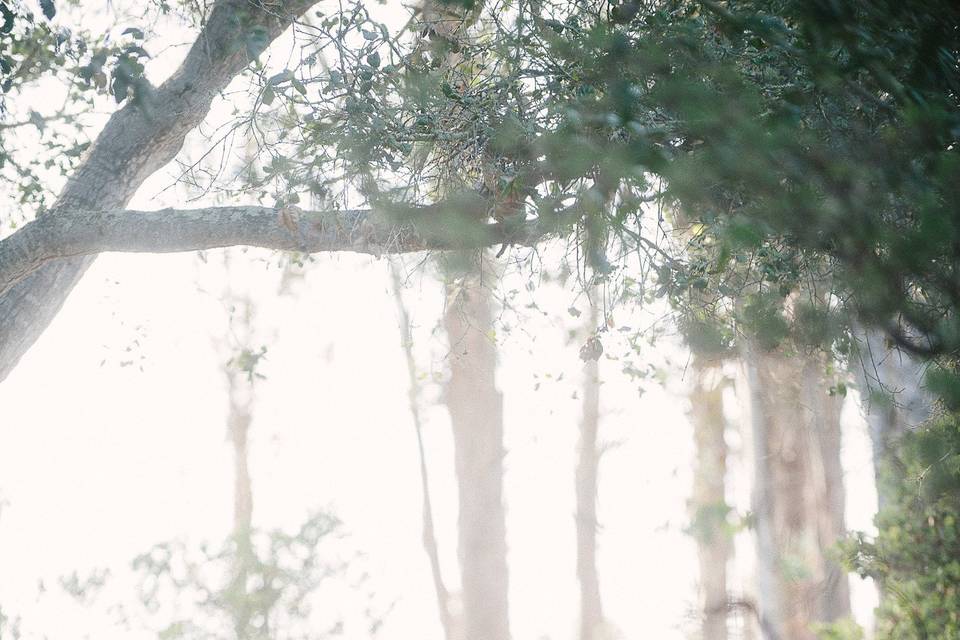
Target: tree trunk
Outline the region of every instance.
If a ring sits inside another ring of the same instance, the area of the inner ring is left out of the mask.
[[[693,381],[690,393],[690,417],[693,424],[696,450],[696,461],[691,505],[694,533],[698,546],[700,600],[702,613],[701,640],[726,640],[728,636],[727,623],[728,600],[727,585],[727,566],[732,550],[730,535],[726,528],[727,505],[725,491],[726,460],[725,421],[723,410],[723,375],[719,363],[707,361],[694,355],[692,370]]]
[[[895,450],[897,443],[905,433],[926,421],[932,414],[933,400],[923,386],[925,366],[905,353],[892,348],[883,332],[872,329],[860,331],[860,358],[851,365],[860,389],[862,407],[866,417],[873,447],[874,466],[879,509],[889,503],[892,482],[898,482],[901,475],[897,468]]]
[[[491,336],[493,299],[490,287],[492,273],[481,265],[476,271],[448,283],[448,295],[444,323],[450,346],[450,378],[446,388],[446,401],[452,422],[459,501],[459,535],[458,552],[461,570],[463,612],[465,640],[509,640],[508,579],[505,514],[502,496],[504,447],[502,397],[495,384],[496,350]]]
[[[583,368],[583,386],[582,415],[580,427],[579,457],[576,472],[576,487],[577,573],[580,589],[580,640],[598,640],[602,635],[604,621],[597,565],[597,530],[598,526],[597,511],[598,473],[601,453],[598,447],[600,388],[598,360],[587,359]],[[591,304],[588,319],[588,331],[592,333],[597,329],[598,311],[594,300]]]
[[[253,378],[236,365],[235,359],[239,353],[252,349],[251,338],[252,334],[253,304],[248,297],[236,294],[228,290],[224,297],[225,306],[235,315],[231,318],[229,333],[236,338],[236,344],[222,343],[223,349],[231,354],[225,361],[223,371],[228,387],[227,436],[233,450],[234,464],[234,506],[232,535],[235,548],[234,562],[228,611],[237,640],[247,640],[256,636],[256,628],[253,618],[256,614],[256,604],[252,601],[248,588],[248,582],[256,562],[252,538],[253,493],[249,465],[248,439],[253,413]],[[229,279],[229,253],[224,257]]]
[[[754,510],[758,552],[758,588],[761,623],[765,636],[786,640],[814,640],[813,623],[833,621],[850,614],[847,574],[829,556],[829,549],[844,535],[844,499],[842,470],[840,462],[840,396],[830,396],[824,373],[826,363],[822,357],[763,351],[751,344],[746,353],[755,459]]]
[[[228,367],[228,376],[230,396],[228,423],[229,436],[234,455],[234,513],[233,536],[236,551],[233,582],[231,589],[232,605],[230,612],[237,640],[248,640],[255,629],[253,618],[256,612],[248,590],[248,579],[255,561],[252,539],[252,520],[253,506],[252,485],[248,465],[248,434],[252,419],[251,406],[250,381],[233,367]]]
[[[132,101],[113,114],[47,215],[54,216],[70,210],[122,209],[149,176],[172,160],[179,151],[187,134],[207,115],[214,97],[251,61],[250,54],[259,54],[261,48],[281,34],[295,18],[307,10],[317,0],[285,0],[263,10],[246,0],[218,0],[206,24],[178,70],[158,88],[150,90],[143,107]],[[4,379],[52,321],[70,292],[95,258],[87,256],[57,259],[38,269],[16,284],[0,298],[0,380]],[[247,36],[259,34],[261,41]]]

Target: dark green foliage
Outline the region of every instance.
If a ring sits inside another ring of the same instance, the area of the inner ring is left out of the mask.
[[[501,2],[448,5],[465,19],[458,36],[413,24],[412,33],[395,33],[371,18],[362,2],[347,4],[341,13],[320,16],[316,50],[335,48],[340,55],[335,67],[321,72],[310,57],[280,83],[266,82],[261,100],[282,128],[256,189],[307,190],[317,194],[359,193],[369,201],[433,202],[455,191],[475,192],[488,175],[497,172],[496,185],[511,184],[526,216],[562,217],[579,227],[584,261],[600,274],[618,275],[618,253],[638,249],[660,274],[659,291],[685,312],[726,323],[759,321],[770,345],[786,334],[771,304],[739,306],[743,296],[789,296],[801,291],[809,307],[787,319],[802,344],[839,348],[849,315],[885,328],[908,349],[936,357],[960,350],[955,264],[960,264],[960,193],[958,65],[960,11],[954,3],[758,1],[692,2],[676,0],[653,5],[635,2],[523,3],[505,19]],[[675,229],[696,231],[681,247],[654,242],[644,221],[653,200]],[[483,38],[468,35],[474,23],[484,24]],[[497,196],[503,188],[487,185],[480,192]],[[447,225],[440,207],[436,224]]]
[[[41,9],[44,15],[48,20],[52,20],[56,13],[56,8],[53,0],[40,0]]]
[[[900,456],[903,475],[889,485],[895,488],[894,501],[877,516],[879,535],[874,539],[861,535],[847,542],[845,547],[849,566],[863,575],[877,579],[885,594],[878,615],[878,638],[882,640],[928,640],[960,637],[960,494],[960,418],[954,413],[905,438]]]

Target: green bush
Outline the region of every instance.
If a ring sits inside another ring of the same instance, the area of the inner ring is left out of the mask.
[[[877,516],[878,535],[872,539],[860,533],[845,544],[849,566],[862,575],[875,578],[882,591],[881,605],[878,610],[877,640],[907,640],[960,638],[960,477],[960,414],[952,413],[932,421],[923,429],[905,437],[897,455],[901,481],[888,483],[894,490],[891,502]]]

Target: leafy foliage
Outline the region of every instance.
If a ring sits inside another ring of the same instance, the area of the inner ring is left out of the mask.
[[[878,637],[902,640],[954,637],[960,633],[960,505],[957,497],[960,493],[960,418],[952,414],[941,418],[924,430],[908,435],[902,447],[903,480],[896,484],[895,500],[877,518],[879,533],[875,540],[861,534],[845,544],[849,565],[863,575],[877,579],[885,594],[879,610]]]
[[[854,2],[850,0],[442,1],[437,11],[418,11],[398,30],[362,0],[345,0],[335,10],[319,4],[296,33],[298,56],[277,69],[256,61],[250,107],[238,110],[235,125],[257,141],[258,153],[231,188],[283,206],[309,200],[338,208],[372,204],[410,216],[410,205],[437,204],[422,211],[426,221],[455,234],[469,234],[471,224],[533,220],[576,239],[576,253],[600,280],[618,278],[645,293],[645,278],[629,270],[627,255],[638,254],[655,278],[655,294],[670,299],[692,346],[710,356],[728,353],[743,334],[769,350],[784,345],[848,353],[852,320],[884,328],[900,347],[940,364],[930,381],[951,410],[960,406],[960,381],[953,366],[960,352],[960,7],[954,0]],[[956,427],[950,416],[912,440],[904,461],[928,497],[918,506],[910,490],[883,519],[879,539],[859,546],[858,567],[884,580],[890,594],[883,617],[890,637],[940,637],[957,626],[956,573]],[[0,0],[0,71],[8,105],[44,75],[55,75],[69,88],[66,104],[85,109],[99,92],[146,108],[143,69],[150,41],[141,24],[113,41],[56,29],[66,3],[42,2],[43,19],[6,0]],[[2,131],[36,129],[45,152],[29,154],[8,134],[0,142],[0,177],[17,191],[20,204],[40,209],[48,202],[41,173],[53,169],[67,175],[87,144],[51,122],[73,125],[74,110],[52,115],[28,110],[19,122],[0,112]],[[214,188],[207,176],[189,170],[185,179]],[[265,44],[254,34],[242,45],[259,54]]]
[[[129,97],[140,101],[148,88],[143,73],[143,62],[149,55],[142,45],[149,31],[140,27],[127,27],[114,38],[111,31],[96,35],[82,29],[71,29],[64,25],[81,7],[76,0],[43,1],[40,5],[43,16],[36,15],[19,2],[3,0],[0,5],[3,23],[0,29],[0,185],[14,196],[0,212],[0,220],[16,225],[48,207],[56,187],[73,171],[90,142],[84,137],[89,123],[83,118],[97,103],[98,95],[111,95],[118,104]],[[143,21],[151,19],[146,9]]]
[[[339,535],[340,522],[323,512],[311,516],[292,534],[280,530],[239,533],[219,546],[194,548],[177,541],[157,545],[134,560],[133,568],[139,575],[139,597],[146,610],[159,624],[159,637],[166,640],[196,638],[322,638],[342,633],[345,621],[330,601],[319,614],[312,609],[317,595],[334,578],[350,582],[350,589],[362,594],[363,578],[357,579],[349,561],[337,555],[335,540]],[[369,608],[364,633],[374,634],[380,623]]]

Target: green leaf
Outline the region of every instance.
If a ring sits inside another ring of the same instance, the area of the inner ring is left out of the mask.
[[[150,58],[150,54],[142,47],[138,45],[130,45],[125,48],[125,52],[139,57],[143,57]]]
[[[0,25],[0,34],[6,34],[12,31],[14,24],[14,14],[6,2],[0,2],[0,15],[3,19],[2,25]]]
[[[127,76],[122,73],[114,73],[111,86],[111,93],[114,97],[116,102],[119,104],[126,98],[130,84]]]
[[[264,90],[261,97],[261,102],[265,105],[269,106],[274,102],[275,96],[274,90],[271,86],[267,86]]]
[[[441,83],[441,90],[445,96],[454,100],[459,101],[463,98],[446,82]]]
[[[49,20],[53,19],[56,13],[56,9],[53,0],[40,0],[41,9],[45,17]]]

